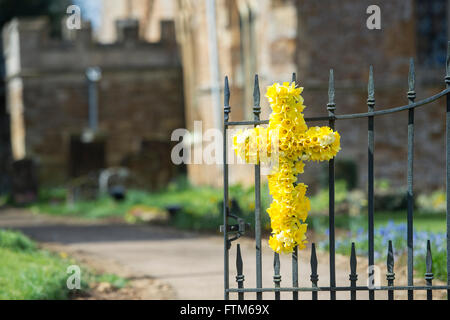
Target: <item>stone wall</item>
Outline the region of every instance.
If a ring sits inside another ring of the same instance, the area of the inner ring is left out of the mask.
[[[28,157],[35,159],[38,165],[41,181],[45,183],[56,183],[68,180],[69,146],[70,137],[80,134],[88,125],[88,93],[85,72],[87,67],[96,66],[102,68],[102,78],[98,86],[99,94],[99,132],[106,137],[106,166],[116,166],[150,150],[141,150],[150,142],[168,142],[173,130],[184,126],[182,71],[175,40],[173,23],[168,21],[161,23],[162,35],[159,42],[151,43],[139,40],[137,24],[130,21],[123,21],[117,24],[118,41],[111,44],[100,44],[92,41],[90,28],[86,26],[75,33],[75,41],[49,39],[46,20],[14,20],[4,29],[9,91],[8,107],[11,114],[17,114],[12,119],[12,142],[17,144],[15,158]],[[172,177],[174,168],[167,158],[159,170],[166,170],[166,182]],[[135,172],[136,176],[151,175],[150,164],[134,166],[140,172]],[[20,153],[21,143],[24,151]]]
[[[374,70],[376,109],[384,109],[407,104],[409,57],[415,58],[416,66],[416,84],[417,100],[423,99],[444,89],[445,64],[434,68],[425,67],[417,58],[417,37],[416,26],[418,22],[415,10],[415,0],[380,1],[382,30],[370,30],[366,28],[366,9],[374,1],[338,1],[327,0],[319,2],[303,0],[298,5],[297,63],[300,84],[305,87],[304,95],[307,115],[326,115],[328,75],[330,67],[334,69],[336,86],[336,114],[367,112],[367,83],[369,66],[373,65]],[[441,101],[415,110],[415,143],[414,182],[416,187],[422,190],[444,187],[445,157],[444,149],[445,143],[445,101]],[[404,112],[375,118],[375,179],[389,179],[394,186],[406,186],[407,140],[408,112]],[[358,167],[360,185],[365,186],[367,182],[367,119],[338,121],[336,127],[342,135],[342,150],[338,156],[342,159],[352,159]],[[317,173],[320,167],[315,166]]]
[[[373,65],[375,74],[376,108],[381,109],[405,104],[409,58],[416,57],[417,101],[444,88],[444,66],[429,68],[419,62],[417,49],[421,44],[417,32],[418,19],[416,7],[418,0],[344,1],[322,0],[216,0],[216,24],[218,40],[219,80],[222,87],[224,75],[229,75],[231,88],[231,120],[251,119],[253,75],[258,72],[261,82],[263,118],[267,118],[270,111],[264,96],[265,85],[290,80],[292,72],[297,72],[300,85],[305,87],[306,115],[326,115],[328,75],[330,67],[335,70],[337,114],[367,111],[367,82],[369,66]],[[192,131],[194,120],[202,120],[204,130],[216,124],[212,90],[217,79],[212,79],[208,43],[208,33],[211,28],[207,23],[205,1],[167,0],[165,4],[172,9],[176,21],[177,41],[180,45],[183,68],[186,121],[188,128]],[[444,128],[443,101],[416,110],[415,187],[423,189],[442,188],[444,181]],[[377,180],[389,179],[394,186],[406,186],[407,113],[378,117],[375,122],[375,175]],[[367,119],[337,122],[337,128],[342,134],[342,151],[337,159],[350,159],[358,166],[359,186],[365,187],[367,182]],[[220,185],[222,180],[221,166],[201,165],[188,165],[189,178],[193,183]],[[254,171],[248,166],[231,166],[230,181],[252,184]],[[325,164],[308,164],[308,170],[301,178],[312,186],[318,187],[319,176],[326,174]],[[367,30],[366,23],[368,5],[377,4],[381,9],[381,30]],[[138,9],[142,27],[155,22],[146,20],[144,7],[147,0],[136,0],[119,14],[129,16]],[[167,12],[155,1],[151,14],[155,17],[162,16]]]
[[[251,119],[253,75],[258,72],[261,82],[263,118],[267,118],[269,110],[264,94],[266,84],[291,80],[291,72],[297,72],[299,84],[305,87],[304,95],[307,107],[306,116],[326,115],[327,91],[329,68],[335,71],[337,114],[367,112],[367,81],[370,64],[374,66],[376,108],[381,109],[407,104],[407,77],[410,56],[416,59],[417,101],[441,90],[444,86],[444,64],[431,68],[419,62],[417,49],[420,41],[417,32],[418,17],[414,0],[378,1],[381,11],[381,30],[370,30],[366,27],[367,9],[373,1],[326,1],[302,0],[297,1],[265,0],[256,2],[244,0],[228,1],[217,1],[216,21],[221,82],[225,75],[230,76],[231,90],[231,120]],[[214,114],[211,108],[211,87],[215,81],[210,76],[209,56],[207,41],[208,29],[205,8],[203,2],[180,1],[177,10],[177,38],[181,45],[184,69],[187,120],[190,126],[194,120],[210,121]],[[444,105],[442,101],[416,110],[415,161],[415,186],[422,189],[443,187],[444,180],[445,160],[442,150],[444,143]],[[391,185],[401,187],[406,186],[407,118],[407,112],[377,118],[375,122],[375,175],[377,180],[390,180]],[[337,129],[342,133],[342,151],[337,159],[352,160],[358,168],[358,184],[364,188],[367,182],[367,119],[337,122]],[[191,180],[198,183],[220,184],[221,169],[203,165],[190,165],[189,170]],[[247,166],[231,166],[230,171],[230,181],[252,184],[253,176],[251,168]],[[302,178],[314,188],[318,186],[318,177],[324,175],[326,164],[310,164]]]

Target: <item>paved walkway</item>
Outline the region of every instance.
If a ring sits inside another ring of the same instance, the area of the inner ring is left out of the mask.
[[[34,215],[22,210],[6,209],[0,212],[0,228],[18,229],[37,241],[62,244],[76,250],[81,250],[109,260],[113,260],[127,267],[139,276],[151,276],[167,283],[175,290],[177,299],[223,299],[223,238],[219,236],[206,236],[167,228],[152,226],[131,226],[120,223],[77,220],[70,218],[54,217],[42,215]],[[254,242],[250,239],[240,239],[244,263],[245,287],[255,286],[255,259]],[[263,285],[271,287],[273,271],[273,253],[263,240]],[[301,286],[309,286],[310,266],[309,268],[310,250],[300,252],[299,280]],[[336,256],[337,285],[349,285],[348,276],[349,272],[348,257]],[[318,259],[319,285],[325,286],[329,284],[328,254],[319,252]],[[290,274],[291,262],[289,257],[281,255],[282,286],[290,286],[291,280]],[[236,246],[234,241],[230,255],[230,284],[235,288],[235,262]],[[359,263],[360,280],[364,283],[364,263]],[[348,293],[338,292],[338,299],[348,299]],[[301,293],[300,298],[309,300],[311,293]],[[319,293],[319,298],[328,299],[329,293]],[[282,298],[290,299],[292,293],[282,293]],[[264,293],[265,298],[273,299],[273,293]],[[367,297],[361,292],[357,296],[362,299]],[[255,294],[248,294],[247,298],[255,298]]]

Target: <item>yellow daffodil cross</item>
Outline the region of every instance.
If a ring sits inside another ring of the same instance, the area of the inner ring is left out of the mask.
[[[234,149],[238,157],[248,163],[256,164],[267,161],[276,153],[278,162],[273,167],[268,178],[269,190],[273,200],[267,211],[270,217],[272,232],[269,242],[270,247],[277,253],[291,253],[296,246],[303,250],[306,246],[306,232],[307,226],[305,222],[310,208],[310,202],[306,195],[307,185],[297,182],[297,175],[304,172],[304,161],[327,161],[333,158],[340,149],[340,135],[329,127],[308,127],[304,119],[303,110],[305,109],[304,100],[301,95],[303,87],[296,87],[295,82],[290,83],[286,82],[281,85],[276,83],[268,87],[266,95],[272,110],[267,128],[258,126],[254,128],[239,131],[233,138]]]

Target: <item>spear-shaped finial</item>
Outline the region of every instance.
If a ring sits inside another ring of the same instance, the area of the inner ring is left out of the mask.
[[[311,270],[310,278],[313,287],[317,287],[317,285],[319,278],[317,271],[318,263],[316,253],[315,243],[312,243],[311,250],[311,256],[310,260]],[[313,290],[312,294],[312,298],[313,300],[317,300],[318,296],[318,292]]]
[[[410,58],[409,72],[408,77],[408,91],[407,95],[409,100],[413,101],[414,100],[416,96],[415,89],[415,72],[414,59],[412,58]]]
[[[357,260],[356,255],[355,244],[353,241],[351,247],[350,266],[351,273],[350,276],[350,280],[357,280]]]
[[[386,278],[390,287],[394,286],[395,275],[394,270],[394,254],[393,249],[392,242],[390,239],[388,242],[387,267],[387,269]],[[394,290],[389,290],[388,293],[388,299],[390,300],[394,300]]]
[[[280,261],[279,254],[275,252],[274,255],[274,274],[273,279],[275,287],[278,288],[280,287],[281,280],[280,269]],[[279,300],[280,298],[280,292],[278,291],[279,292],[275,292],[275,300]]]
[[[241,253],[240,244],[237,244],[236,264],[237,274],[239,276],[243,274],[243,263]]]
[[[224,93],[224,106],[229,106],[230,97],[230,93],[229,86],[228,76],[225,76]]]
[[[230,92],[228,80],[228,76],[225,77],[224,92],[224,122],[227,122],[229,119],[229,115],[231,111],[230,104],[229,105],[230,96]]]
[[[253,102],[253,111],[255,120],[259,120],[259,114],[261,113],[260,102],[260,96],[259,79],[257,74],[256,73],[254,83]]]
[[[313,281],[313,282],[318,280],[318,276],[317,271],[318,264],[316,252],[315,243],[312,243],[311,252],[310,264],[311,266],[311,281]]]
[[[351,287],[355,288],[356,287],[356,283],[358,279],[357,268],[357,262],[355,244],[353,241],[351,247],[350,266],[350,272],[349,279],[351,283]],[[351,290],[351,300],[356,300],[356,290]]]
[[[409,69],[408,79],[409,91],[414,91],[415,89],[415,69],[414,60],[411,56],[410,60]]]
[[[432,262],[431,245],[430,240],[427,240],[427,244],[426,263],[426,279],[427,277],[431,280],[433,279],[432,266]]]
[[[236,277],[236,281],[238,285],[238,288],[243,288],[244,286],[244,281],[245,279],[243,273],[243,263],[241,253],[240,244],[237,244],[236,264],[237,273]],[[239,292],[238,295],[239,300],[243,300],[244,298],[244,292]]]
[[[260,106],[260,93],[259,82],[259,78],[257,74],[256,73],[254,80],[254,93],[253,91],[254,106]]]
[[[368,103],[369,111],[373,111],[375,103],[374,92],[374,82],[373,71],[373,67],[371,64],[369,72],[368,89],[368,97],[367,101]]]
[[[394,271],[394,257],[392,241],[390,240],[389,239],[388,246],[387,265],[387,269],[388,275],[393,275]]]
[[[327,107],[328,111],[332,111],[331,112],[335,110],[335,96],[334,77],[334,70],[332,69],[330,69],[329,75],[329,79],[328,98],[328,102]]]
[[[279,255],[278,253],[274,253],[274,273],[275,275],[279,275],[280,273],[280,260]]]

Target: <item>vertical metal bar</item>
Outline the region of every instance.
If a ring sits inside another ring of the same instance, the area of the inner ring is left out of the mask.
[[[447,241],[447,285],[450,285],[450,92],[446,96],[446,219]],[[445,81],[447,90],[450,86],[450,40],[448,43],[446,65],[446,74]],[[447,299],[450,300],[450,288],[447,292]]]
[[[274,274],[273,279],[275,287],[276,288],[280,288],[281,279],[280,270],[280,261],[279,254],[275,252],[274,255]],[[275,291],[275,300],[280,300],[280,291]]]
[[[427,240],[427,245],[426,264],[426,269],[425,278],[427,285],[428,286],[432,286],[432,281],[434,277],[432,270],[432,260],[431,247],[430,240]],[[427,300],[432,300],[432,290],[427,290]]]
[[[356,243],[352,242],[351,251],[350,262],[350,266],[351,272],[349,276],[349,279],[351,283],[351,288],[356,288],[357,278],[358,280],[357,269],[357,261],[355,248],[355,244]],[[351,300],[356,300],[356,289],[352,290],[351,291]]]
[[[369,264],[369,282],[373,277],[372,273],[374,272],[373,268],[374,264],[374,116],[369,116],[368,119],[368,238],[369,250],[368,254]],[[367,103],[369,112],[373,112],[375,103],[374,94],[373,67],[371,65],[370,68],[368,86],[368,98]],[[374,301],[374,290],[369,290],[369,299]]]
[[[333,288],[336,286],[335,266],[335,196],[335,167],[334,158],[329,161],[329,253],[330,275],[330,287]],[[329,75],[329,81],[328,96],[329,100],[327,106],[328,114],[330,117],[329,123],[329,127],[334,130],[335,126],[335,120],[334,118],[336,109],[334,99],[335,94],[334,85],[334,72],[331,68]],[[335,301],[336,297],[336,291],[332,290],[330,292],[330,299]]]
[[[223,154],[224,194],[223,221],[224,245],[224,299],[227,300],[229,299],[229,292],[227,291],[229,288],[229,254],[230,244],[228,238],[228,217],[229,211],[228,178],[227,150],[227,125],[225,124],[229,119],[229,114],[231,110],[229,103],[230,97],[230,93],[228,81],[228,77],[225,77],[224,94],[224,115],[223,138]]]
[[[407,232],[408,272],[408,286],[413,286],[413,277],[414,273],[413,262],[413,212],[414,208],[413,187],[413,171],[414,149],[414,109],[409,109],[408,114],[408,147],[407,170]],[[409,104],[413,104],[416,96],[415,89],[415,70],[413,57],[410,60],[410,66],[408,80],[408,85],[409,89],[407,95]],[[413,300],[414,296],[414,290],[408,290],[408,300]]]
[[[313,288],[317,288],[317,284],[319,279],[317,272],[318,263],[316,254],[315,243],[312,243],[311,252],[311,256],[310,260],[311,270],[310,280],[311,280]],[[312,291],[312,300],[317,300],[318,296],[318,295],[317,291]]]
[[[94,132],[98,130],[98,83],[101,78],[101,69],[98,67],[89,67],[86,71],[86,76],[88,80],[88,96],[89,114],[88,112],[89,118],[89,128]]]
[[[296,246],[293,251],[292,256],[292,284],[294,288],[299,286],[298,285],[298,247]],[[298,300],[298,295],[300,294],[296,291],[294,291],[293,294],[293,300]],[[293,73],[292,78],[292,82],[296,83],[296,73]]]
[[[260,212],[261,204],[260,175],[260,165],[258,162],[255,166],[255,231],[256,253],[256,282],[257,288],[262,288],[262,258],[261,235],[261,210]],[[259,82],[258,75],[255,75],[254,90],[253,96],[254,104],[253,110],[255,122],[260,120],[261,107],[260,109],[260,95]],[[262,299],[262,292],[257,292],[257,299],[260,300]]]
[[[298,247],[296,246],[292,254],[292,284],[294,288],[298,287],[299,286],[298,281]],[[298,293],[299,292],[295,291],[293,293],[293,300],[298,300]]]
[[[243,289],[244,287],[244,281],[245,279],[243,273],[243,263],[241,253],[240,244],[237,244],[236,266],[237,271],[236,280],[239,289]],[[244,292],[238,292],[238,299],[240,300],[244,300]]]
[[[388,248],[387,261],[387,271],[386,278],[388,282],[388,286],[394,286],[395,275],[394,270],[394,256],[392,242],[393,241],[389,240]],[[394,290],[388,290],[388,299],[390,300],[394,300]]]

